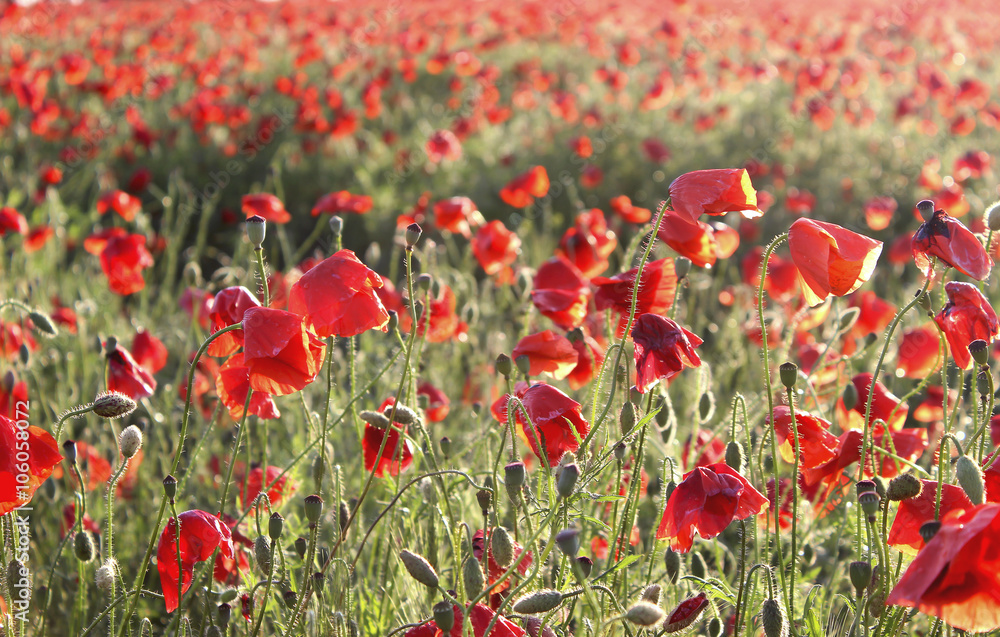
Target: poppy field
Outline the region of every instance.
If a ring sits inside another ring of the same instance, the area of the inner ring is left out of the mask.
[[[0,636],[638,637],[663,635],[841,637],[1000,635],[1000,420],[995,267],[1000,234],[1000,16],[987,0],[877,0],[830,3],[743,0],[438,2],[110,2],[0,6]]]

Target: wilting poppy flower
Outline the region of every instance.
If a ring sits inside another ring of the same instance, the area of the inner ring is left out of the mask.
[[[1000,323],[995,312],[986,298],[974,284],[952,281],[945,284],[945,290],[949,301],[935,317],[936,322],[944,332],[956,365],[965,370],[971,366],[972,359],[967,346],[974,340],[981,339],[989,343],[1000,334]]]
[[[704,342],[696,335],[682,327],[672,320],[656,314],[646,313],[636,319],[631,333],[634,344],[634,355],[637,379],[636,388],[641,394],[661,380],[669,380],[678,374],[686,367],[698,367],[702,363],[695,349]]]
[[[924,275],[929,277],[931,270],[931,257],[935,257],[947,265],[955,268],[972,278],[982,281],[989,275],[992,267],[992,261],[982,244],[964,224],[941,210],[937,210],[930,219],[922,223],[912,237],[911,250],[914,261]]]
[[[496,275],[513,264],[520,252],[521,242],[519,237],[513,232],[508,230],[500,220],[494,220],[479,228],[471,245],[472,251],[478,262],[488,276]]]
[[[740,212],[747,218],[757,217],[762,214],[757,206],[757,196],[746,169],[715,169],[689,172],[676,178],[669,186],[670,208],[681,216],[692,222],[697,221],[701,214],[720,215],[730,212]]]
[[[578,355],[578,360],[576,365],[568,375],[567,380],[571,389],[577,390],[591,382],[604,360],[604,350],[593,337],[582,330],[567,335]]]
[[[917,608],[923,613],[937,617],[952,626],[971,632],[986,632],[1000,628],[1000,518],[1000,504],[986,504],[943,519],[942,524],[934,537],[919,552],[886,600],[886,604]]]
[[[331,214],[351,213],[356,214],[363,214],[372,209],[373,201],[371,197],[363,195],[354,195],[347,191],[338,191],[322,196],[316,203],[311,212],[312,216],[317,216],[322,213]]]
[[[235,353],[220,367],[215,381],[217,394],[222,402],[227,408],[232,419],[239,422],[243,417],[247,394],[250,388],[249,368],[245,365],[243,353]],[[264,419],[275,419],[279,417],[280,413],[270,394],[262,391],[254,391],[250,400],[249,413]]]
[[[538,383],[529,387],[523,383],[518,383],[514,393],[522,403],[530,421],[530,427],[520,408],[515,408],[515,421],[536,456],[541,457],[543,444],[549,467],[555,466],[566,452],[575,452],[583,438],[589,433],[590,427],[581,414],[581,405],[556,388],[544,383]],[[505,394],[493,404],[491,411],[495,419],[502,424],[507,423],[509,394]]]
[[[178,591],[182,594],[190,587],[195,563],[208,560],[218,548],[224,558],[233,559],[234,553],[231,530],[220,519],[202,510],[191,510],[179,514],[176,519],[171,517],[160,536],[157,552],[157,566],[160,576],[167,611],[172,612],[177,608],[179,600]],[[179,535],[180,551],[180,566],[178,562],[177,540],[178,536],[178,518],[180,523]]]
[[[675,488],[669,498],[656,535],[658,539],[670,538],[672,549],[685,553],[691,549],[695,532],[705,539],[716,537],[734,520],[741,520],[761,512],[767,504],[767,498],[755,489],[745,478],[723,462],[702,467],[698,467],[684,475],[682,482]]]
[[[652,213],[649,209],[638,207],[633,205],[629,197],[625,195],[621,195],[610,200],[610,208],[624,220],[630,223],[640,224],[647,223],[652,218]]]
[[[131,352],[136,362],[151,374],[157,374],[166,364],[168,356],[168,351],[165,345],[161,341],[146,330],[139,329],[133,339]]]
[[[549,330],[527,335],[521,339],[512,351],[512,359],[516,360],[519,356],[528,356],[530,363],[529,375],[536,376],[546,372],[558,380],[565,378],[575,367],[578,361],[578,353],[569,340]]]
[[[265,474],[261,467],[254,467],[246,478],[246,492],[243,491],[243,480],[238,480],[242,500],[244,507],[253,506],[265,486],[268,486],[267,494],[271,507],[275,508],[295,491],[295,485],[290,481],[288,474],[282,475],[284,470],[280,467],[268,465],[265,484]]]
[[[244,315],[244,361],[249,369],[251,388],[275,395],[284,395],[300,390],[315,379],[322,365],[326,351],[325,343],[306,327],[304,318],[294,313],[268,308],[249,308]]]
[[[151,396],[157,387],[157,383],[150,372],[136,362],[129,351],[116,344],[114,350],[106,353],[108,364],[108,390],[121,392],[136,400]]]
[[[842,296],[854,291],[871,277],[882,248],[882,243],[833,224],[817,221],[807,218],[800,218],[793,223],[788,233],[788,242],[792,260],[798,269],[802,291],[806,301],[811,306],[817,305],[831,295]]]
[[[477,225],[482,221],[474,202],[469,197],[453,197],[436,203],[433,207],[434,215],[434,224],[438,229],[467,237],[471,236],[471,225]]]
[[[532,302],[542,315],[547,317],[560,327],[567,330],[580,326],[586,317],[590,293],[589,285],[582,272],[564,257],[560,256],[547,260],[537,271],[531,293]]]
[[[506,569],[496,562],[492,550],[489,553],[487,569],[487,584],[491,585],[500,579]],[[472,540],[473,557],[482,562],[485,546],[483,529],[479,529],[475,533]],[[516,569],[523,576],[529,571],[533,560],[532,554],[529,550]],[[513,583],[508,579],[491,590],[495,594],[507,590]],[[512,541],[513,549],[513,556],[515,560],[524,552],[524,547],[516,541]]]
[[[428,403],[425,411],[428,421],[433,422],[439,422],[444,420],[447,416],[450,410],[450,401],[447,395],[437,387],[426,381],[421,381],[417,387],[417,396],[426,396]]]
[[[290,311],[303,315],[319,337],[335,336],[350,337],[374,328],[385,331],[390,316],[374,290],[383,286],[381,277],[362,263],[352,251],[344,249],[325,259],[307,272],[290,287],[288,305]]]
[[[492,630],[487,635],[486,630],[492,622],[496,613],[484,604],[478,603],[471,608],[469,620],[473,631],[473,637],[524,637],[528,634],[519,626],[501,616],[496,621]],[[433,620],[420,626],[409,629],[402,637],[463,637],[464,610],[462,606],[453,605],[454,621],[453,628],[446,634],[441,631]]]
[[[109,239],[100,254],[100,261],[102,270],[109,280],[110,289],[117,294],[125,296],[142,290],[145,286],[142,270],[153,265],[153,258],[146,248],[146,238],[142,235],[135,234],[123,236],[114,236]]]
[[[918,496],[900,501],[892,526],[888,532],[887,544],[912,555],[916,554],[925,544],[919,532],[920,527],[926,522],[944,518],[954,511],[961,512],[973,508],[973,504],[960,486],[948,484],[942,485],[939,517],[935,516],[938,483],[936,481],[923,479],[921,492]]]
[[[674,259],[667,258],[646,263],[641,276],[635,311],[636,318],[646,313],[665,314],[674,301],[678,281],[674,267]],[[597,287],[595,303],[598,310],[612,309],[620,315],[617,331],[619,337],[623,335],[628,322],[633,292],[638,272],[638,267],[612,277],[597,277],[592,280]]]
[[[896,200],[890,196],[880,196],[868,200],[864,205],[864,212],[867,226],[874,231],[879,231],[888,227],[892,217],[898,206]]]
[[[8,233],[26,234],[28,231],[28,225],[25,217],[12,207],[2,207],[0,210],[0,238]]]
[[[54,469],[62,459],[57,443],[49,433],[35,426],[28,425],[25,414],[16,421],[0,415],[0,498],[0,516],[5,515],[14,509],[29,502],[37,489],[52,473]],[[25,464],[28,471],[23,471]],[[25,426],[18,426],[19,422]]]
[[[509,205],[516,208],[525,208],[531,205],[535,198],[544,197],[548,192],[550,184],[548,175],[544,166],[536,166],[510,181],[500,192],[501,199]]]
[[[939,351],[938,347],[939,339],[937,327],[929,323],[923,326],[905,331],[899,343],[897,354],[897,375],[912,378],[924,378],[928,376],[937,368]]]
[[[677,607],[672,611],[663,624],[664,631],[669,634],[681,631],[689,626],[697,620],[704,610],[708,607],[709,603],[706,593],[702,592],[696,596],[685,600],[679,603]]]
[[[141,209],[141,201],[137,198],[127,193],[120,190],[114,190],[103,194],[98,200],[96,207],[99,214],[103,215],[112,210],[128,222],[132,221]]]
[[[291,220],[291,215],[288,213],[280,199],[276,195],[265,193],[245,195],[242,198],[242,210],[248,219],[254,216],[259,216],[263,218],[267,221],[279,224],[285,224]]]
[[[596,276],[608,268],[608,257],[614,250],[617,245],[617,237],[608,227],[603,212],[597,208],[577,214],[573,228],[569,228],[561,237],[557,254],[565,257],[588,278]]]
[[[405,426],[394,422],[386,429],[381,429],[370,424],[366,423],[362,441],[365,469],[370,472],[374,470],[375,477],[393,476],[397,475],[411,465],[413,460],[413,446],[411,442],[402,438],[402,434],[405,433]],[[391,397],[385,401],[380,411],[388,417],[391,413],[394,401]]]
[[[795,421],[798,434],[800,455],[800,468],[804,469],[817,467],[833,459],[839,442],[837,437],[828,431],[831,423],[806,411],[797,409],[795,413]],[[773,419],[769,418],[767,422],[773,422],[776,439],[782,459],[787,462],[795,462],[795,442],[791,427],[792,423],[791,411],[785,404],[774,407]]]
[[[211,319],[211,330],[216,332],[224,328],[241,322],[247,309],[254,307],[260,307],[260,303],[249,289],[242,286],[232,286],[220,290],[215,296],[211,304],[209,315]],[[236,352],[243,346],[243,330],[234,330],[217,337],[209,344],[207,352],[211,356],[220,357],[227,356]]]

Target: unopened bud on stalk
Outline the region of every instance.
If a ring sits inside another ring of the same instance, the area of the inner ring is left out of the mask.
[[[393,418],[394,421],[402,425],[414,425],[420,422],[419,415],[412,409],[404,405],[396,403],[395,408],[395,414]],[[393,413],[393,407],[389,406],[384,410],[383,414],[387,416]]]
[[[849,574],[852,584],[856,590],[857,596],[860,597],[868,588],[871,582],[873,570],[869,562],[863,561],[854,561],[849,566]]]
[[[887,499],[894,501],[900,501],[909,499],[919,496],[923,487],[923,483],[917,478],[911,474],[902,474],[893,478],[889,483],[887,491]]]
[[[786,389],[793,389],[796,383],[798,372],[798,366],[794,363],[789,361],[781,364],[779,367],[779,376],[782,383]]]
[[[842,395],[842,401],[846,411],[850,411],[857,405],[859,398],[858,390],[853,383],[849,383],[844,388]]]
[[[742,473],[743,469],[744,455],[744,450],[740,442],[732,439],[727,445],[725,455],[725,463],[738,473]]]
[[[474,557],[470,556],[465,561],[462,568],[462,574],[465,592],[469,599],[476,597],[482,591],[485,584],[485,579],[479,562]]]
[[[31,590],[31,578],[28,570],[24,563],[17,559],[13,559],[8,562],[7,569],[7,589],[13,598],[15,596],[20,600],[25,601],[30,598]]]
[[[424,557],[406,550],[401,550],[399,556],[409,574],[417,581],[432,589],[438,588],[439,579],[437,574],[434,569]]]
[[[449,601],[441,601],[434,605],[432,610],[434,621],[438,629],[442,634],[446,635],[450,634],[455,622],[454,607]]]
[[[580,573],[584,579],[588,578],[592,570],[593,566],[593,560],[586,556],[580,556],[576,558],[576,563],[580,570]]]
[[[661,608],[654,604],[647,601],[639,601],[630,607],[625,615],[626,620],[640,627],[649,627],[659,623],[664,619],[665,613]]]
[[[246,232],[249,242],[254,246],[255,250],[261,250],[266,233],[266,221],[262,216],[254,215],[246,220]]]
[[[631,432],[637,420],[636,406],[631,402],[626,402],[623,406],[621,410],[619,419],[620,429],[622,436],[626,436]]]
[[[977,390],[982,400],[986,401],[991,393],[990,372],[987,367],[983,367],[977,374]]]
[[[985,212],[985,215],[988,227],[991,231],[996,232],[1000,231],[1000,200],[990,205]]]
[[[956,461],[956,476],[961,487],[974,505],[980,505],[984,503],[985,488],[984,477],[979,465],[969,456],[963,455]]]
[[[573,494],[580,472],[578,465],[574,461],[561,467],[558,473],[557,480],[557,491],[562,498],[568,498]]]
[[[623,462],[626,456],[627,446],[624,442],[620,442],[614,447],[613,452],[615,457],[618,462]]]
[[[419,240],[422,234],[422,229],[419,224],[412,223],[407,226],[405,233],[405,238],[406,246],[411,249]]]
[[[96,415],[106,419],[114,419],[126,416],[133,412],[136,408],[136,402],[130,397],[120,392],[114,391],[103,392],[96,397],[93,403],[92,410]]]
[[[504,568],[508,567],[514,560],[514,546],[508,531],[503,527],[495,527],[490,534],[490,546],[493,557],[497,564]]]
[[[516,601],[513,606],[514,613],[523,614],[539,614],[548,612],[558,607],[562,600],[562,593],[552,589],[543,589],[528,594]]]
[[[18,352],[20,361],[23,365],[27,365],[30,360],[30,350],[26,344],[22,343],[19,348]]]
[[[779,602],[774,599],[766,599],[762,606],[761,613],[761,619],[764,630],[765,637],[787,637],[789,630],[788,622],[784,612]]]
[[[93,560],[95,556],[96,550],[92,535],[89,531],[79,531],[74,538],[74,552],[77,558],[81,561],[87,563]]]
[[[95,583],[98,589],[105,593],[111,593],[114,587],[115,573],[115,565],[114,561],[110,559],[95,571]]]
[[[134,457],[142,445],[143,439],[141,430],[136,425],[131,425],[123,430],[120,436],[119,441],[120,449],[123,456],[127,459]]]
[[[49,315],[36,309],[28,313],[29,318],[33,323],[37,331],[48,336],[55,336],[58,332],[56,327]]]
[[[662,587],[658,584],[651,584],[644,589],[641,595],[641,600],[654,604],[658,604],[660,598]]]
[[[692,575],[700,579],[705,579],[707,575],[707,565],[704,558],[700,552],[691,552],[691,561],[690,566]]]
[[[271,568],[270,542],[267,536],[260,535],[254,540],[254,558],[263,573],[266,574],[270,572]]]
[[[308,547],[307,540],[305,537],[300,536],[295,539],[294,544],[294,548],[300,559],[304,559]]]
[[[929,315],[933,315],[932,301],[929,293],[918,291],[916,293],[918,296],[918,303],[923,310]]]
[[[67,439],[62,445],[64,458],[70,465],[74,465],[77,460],[77,450],[76,441]]]
[[[718,617],[714,617],[709,621],[708,630],[708,637],[721,637],[722,633],[722,622]]]
[[[667,548],[664,557],[667,583],[676,583],[679,578],[681,567],[681,558],[679,553],[674,551],[670,548]]]
[[[389,417],[380,412],[368,410],[364,410],[358,413],[360,418],[368,424],[379,429],[388,429],[390,425]]]

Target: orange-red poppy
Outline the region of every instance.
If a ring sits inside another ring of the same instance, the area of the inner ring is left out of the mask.
[[[625,195],[621,195],[611,199],[610,204],[611,209],[620,217],[627,222],[631,223],[640,224],[649,222],[652,216],[651,210],[633,205],[629,197]]]
[[[869,424],[873,424],[877,420],[881,420],[889,424],[890,428],[895,430],[901,427],[908,411],[907,405],[901,403],[900,399],[891,392],[881,381],[875,383],[874,397],[872,401]],[[873,377],[872,373],[867,372],[857,374],[851,380],[858,393],[858,399],[851,412],[843,412],[843,418],[841,422],[841,428],[845,430],[856,426],[861,429],[864,425],[864,417]],[[843,403],[838,401],[838,414],[842,411]]]
[[[488,562],[486,570],[487,584],[491,585],[499,580],[507,569],[497,563],[491,550],[488,555]],[[483,529],[478,529],[473,536],[472,541],[473,556],[482,563],[484,556],[484,551],[486,544]],[[523,576],[527,574],[533,561],[533,554],[529,550],[517,567],[517,572]],[[508,578],[491,590],[493,594],[500,593],[510,588],[512,581]],[[514,560],[518,558],[525,549],[520,543],[512,540]]]
[[[216,391],[220,399],[227,409],[232,419],[238,422],[243,418],[247,394],[250,388],[250,382],[249,369],[244,362],[244,353],[235,353],[220,367],[215,381]],[[270,394],[262,391],[254,391],[250,400],[249,413],[263,419],[275,419],[279,417],[280,413]]]
[[[326,344],[307,327],[303,317],[295,313],[269,308],[255,307],[247,310],[243,317],[244,345],[244,361],[249,369],[250,385],[254,390],[276,395],[284,395],[300,390],[314,380],[320,369],[326,353]]]
[[[1000,322],[988,299],[983,295],[974,284],[952,281],[945,284],[945,290],[949,301],[934,318],[936,322],[944,332],[956,365],[963,369],[968,369],[973,362],[968,347],[972,341],[980,339],[989,343],[1000,334]]]
[[[361,214],[367,213],[373,206],[373,201],[370,196],[353,194],[347,191],[339,191],[323,195],[311,210],[312,217],[321,214],[340,214],[344,213]]]
[[[412,464],[414,447],[410,441],[403,438],[407,427],[397,422],[393,422],[387,429],[381,429],[366,422],[362,442],[363,454],[366,471],[373,472],[376,477],[383,477],[387,475],[395,476]],[[385,400],[379,410],[387,417],[391,414],[395,400],[390,398]]]
[[[873,197],[864,203],[864,213],[867,226],[873,231],[878,231],[883,230],[889,226],[892,217],[898,206],[897,202],[892,196]]]
[[[793,223],[788,233],[788,242],[792,260],[798,269],[801,288],[806,301],[811,306],[818,305],[831,295],[843,296],[857,289],[871,277],[882,248],[882,242],[858,234],[834,224],[817,221],[807,218],[800,218]]]
[[[25,217],[19,213],[13,207],[5,207],[0,208],[0,238],[8,233],[27,234],[28,230],[28,225]]]
[[[529,386],[524,383],[518,383],[515,389],[515,395],[521,402],[527,414],[527,420],[520,408],[515,408],[515,419],[520,431],[537,457],[541,457],[543,445],[549,466],[554,467],[566,452],[575,452],[590,430],[589,424],[581,414],[581,405],[558,389],[542,382]],[[491,413],[500,424],[507,424],[509,394],[505,394],[492,405]]]
[[[472,252],[487,275],[491,276],[499,274],[513,264],[520,252],[521,244],[520,238],[513,232],[507,229],[501,221],[495,220],[480,227],[471,243]]]
[[[663,314],[672,306],[675,296],[678,282],[673,259],[667,258],[646,263],[641,274],[635,310],[636,317],[646,313]],[[611,309],[620,315],[616,335],[622,336],[628,323],[633,293],[638,275],[638,267],[612,277],[595,277],[592,282],[597,286],[595,303],[598,310]]]
[[[640,393],[644,393],[661,380],[670,380],[686,367],[699,367],[702,361],[695,350],[703,341],[699,337],[670,319],[653,313],[645,313],[636,319],[631,332],[634,345],[634,356],[636,372],[636,388]]]
[[[215,296],[210,306],[211,330],[216,332],[224,328],[241,322],[246,311],[253,307],[260,307],[260,303],[252,292],[243,286],[232,286],[220,290]],[[209,344],[207,351],[209,355],[217,357],[227,356],[236,352],[243,346],[243,330],[234,330],[217,337]]]
[[[28,423],[27,419],[20,417],[16,420],[0,415],[0,498],[0,516],[6,515],[12,510],[29,502],[37,489],[52,473],[54,469],[62,459],[57,443],[49,433]]]
[[[246,483],[242,478],[238,480],[243,507],[253,506],[265,486],[268,487],[267,496],[273,510],[277,508],[282,502],[293,494],[296,489],[296,485],[290,479],[287,473],[283,475],[284,470],[277,466],[267,466],[265,483],[265,473],[262,468],[258,466],[251,469],[250,473],[246,477]],[[244,483],[247,488],[244,492]]]
[[[208,560],[218,548],[222,557],[228,559],[234,558],[234,548],[230,528],[218,518],[207,512],[200,510],[191,510],[178,514],[179,529],[180,560],[178,560],[178,521],[171,517],[161,534],[157,550],[157,564],[167,611],[172,612],[177,608],[179,600],[179,585],[181,595],[190,587],[195,563]]]
[[[567,335],[578,355],[578,360],[576,365],[568,375],[567,380],[571,389],[578,390],[591,382],[604,360],[604,349],[585,330],[581,330],[576,333]]]
[[[529,375],[536,376],[542,373],[548,373],[555,379],[560,380],[567,377],[577,365],[579,354],[568,339],[549,330],[527,335],[521,339],[514,348],[511,356],[515,360],[521,356],[527,356],[530,362]]]
[[[931,270],[931,258],[935,257],[946,265],[953,267],[973,278],[982,281],[989,275],[992,267],[992,261],[982,244],[970,230],[961,222],[940,209],[935,211],[931,219],[924,221],[913,235],[911,242],[911,250],[914,261],[923,274],[929,277]]]
[[[798,409],[795,412],[795,423],[798,434],[800,469],[815,468],[828,462],[835,457],[839,439],[828,430],[831,423],[804,410]],[[782,459],[787,462],[795,462],[795,440],[792,431],[792,421],[791,410],[785,404],[774,407],[773,418],[768,418],[768,422],[773,424],[776,439]]]
[[[921,526],[926,522],[945,517],[955,511],[962,512],[972,508],[973,504],[960,486],[948,484],[942,484],[939,516],[935,515],[937,507],[937,481],[922,479],[922,491],[918,496],[900,501],[891,527],[888,534],[887,544],[913,556],[925,544],[919,532]]]
[[[283,203],[276,195],[265,193],[245,195],[241,199],[242,206],[242,210],[248,219],[254,216],[259,216],[270,222],[278,224],[285,224],[291,220],[291,216],[285,208]]]
[[[563,256],[557,256],[547,261],[537,270],[531,295],[532,302],[542,315],[547,317],[560,327],[567,330],[580,326],[586,318],[590,293],[590,287],[582,272]]]
[[[97,202],[96,207],[99,214],[103,215],[112,210],[128,222],[132,221],[141,209],[141,201],[137,198],[127,193],[120,190],[112,190],[101,195]]]
[[[478,225],[482,221],[476,205],[469,197],[453,197],[435,203],[433,207],[434,215],[434,224],[438,229],[467,237],[471,237],[471,226]]]
[[[548,175],[544,166],[535,166],[526,172],[519,175],[509,182],[500,192],[501,199],[509,205],[516,208],[525,208],[531,205],[536,198],[544,197],[548,192],[550,184]]]
[[[114,236],[108,239],[100,254],[100,261],[102,270],[108,279],[111,290],[117,294],[124,296],[140,291],[146,286],[142,273],[144,269],[153,265],[153,258],[146,248],[146,236],[133,234],[132,235]]]
[[[106,354],[108,366],[108,390],[120,392],[136,400],[151,396],[157,387],[156,381],[148,370],[137,363],[128,350],[116,343],[114,349]]]
[[[331,336],[350,337],[374,328],[386,331],[389,316],[375,290],[383,286],[381,277],[362,263],[352,251],[344,249],[325,259],[310,269],[290,287],[288,298],[288,309],[303,316],[319,337]]]
[[[668,212],[664,217],[657,234],[658,238],[681,255],[691,260],[693,264],[699,267],[712,267],[718,258],[729,258],[739,246],[739,233],[724,223],[707,223],[699,221],[692,223],[677,214]]]
[[[502,616],[498,617],[494,623],[495,612],[488,606],[482,603],[478,603],[471,607],[469,621],[472,627],[473,637],[487,637],[486,629],[493,623],[493,628],[489,633],[488,637],[524,637],[528,634],[521,627]],[[441,631],[433,620],[408,630],[402,637],[463,637],[464,607],[453,605],[453,625],[447,635]]]
[[[798,289],[799,279],[798,271],[794,263],[781,257],[773,252],[769,259],[767,275],[764,281],[764,289],[770,298],[780,302],[788,301],[794,296]],[[742,276],[744,283],[755,288],[759,287],[764,248],[756,246],[747,253],[741,261]]]
[[[617,237],[608,227],[603,211],[599,209],[592,209],[578,214],[572,227],[568,229],[561,237],[557,254],[565,257],[587,277],[592,278],[604,272],[608,266],[608,257],[614,250],[617,245]]]
[[[450,400],[446,394],[440,389],[427,381],[421,381],[417,387],[417,395],[426,397],[427,401],[427,405],[425,412],[428,421],[433,422],[441,422],[446,418],[450,410]]]
[[[165,345],[148,331],[143,329],[139,329],[133,339],[132,343],[131,352],[136,362],[151,374],[155,374],[165,367],[168,356],[168,351]]]
[[[898,345],[896,369],[898,375],[911,378],[924,378],[930,375],[939,365],[939,334],[937,329],[931,322],[919,327],[904,331]]]
[[[757,206],[757,196],[747,171],[742,169],[718,169],[694,171],[681,175],[672,182],[669,188],[670,206],[673,211],[692,222],[698,220],[701,214],[720,215],[730,212],[741,212],[747,219],[762,215]]]

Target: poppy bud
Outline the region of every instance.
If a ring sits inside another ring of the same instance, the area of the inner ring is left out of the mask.
[[[932,303],[930,295],[926,293],[922,293],[918,290],[916,294],[920,296],[919,297],[918,302],[921,307],[929,316],[933,316]]]
[[[869,586],[871,582],[873,572],[870,563],[863,561],[854,561],[849,566],[849,573],[851,581],[856,590],[858,598],[862,596]]]
[[[575,529],[564,529],[556,534],[555,540],[558,547],[566,556],[572,558],[576,556],[580,546],[579,531]]]
[[[613,452],[615,457],[618,462],[624,461],[626,454],[627,446],[624,442],[620,442],[614,447]]]
[[[232,606],[228,603],[222,603],[217,608],[218,623],[224,631],[228,626],[231,616]]]
[[[697,552],[692,552],[690,566],[692,575],[700,579],[704,579],[707,575],[707,565],[701,553]]]
[[[789,361],[781,364],[779,367],[779,376],[782,383],[786,389],[793,389],[797,380],[798,366],[794,363]]]
[[[439,579],[437,574],[434,569],[424,557],[406,550],[401,550],[399,556],[409,574],[418,582],[432,589],[436,589],[439,583]]]
[[[51,318],[46,314],[37,309],[29,312],[28,314],[29,318],[34,324],[36,330],[43,334],[50,336],[55,336],[58,332]]]
[[[963,455],[956,461],[956,476],[961,487],[974,505],[980,505],[984,503],[985,484],[983,474],[978,464],[969,456]]]
[[[390,424],[389,418],[382,413],[369,410],[362,410],[358,415],[362,420],[376,428],[385,430],[389,428]]]
[[[465,560],[462,570],[463,583],[465,588],[465,592],[469,599],[471,599],[478,595],[482,591],[485,584],[485,579],[479,561],[470,556]]]
[[[985,212],[988,227],[991,231],[996,232],[1000,231],[1000,202],[994,202]]]
[[[672,480],[667,482],[663,497],[668,500],[674,490],[677,486],[676,482]]]
[[[246,232],[249,242],[254,246],[255,250],[261,250],[266,233],[266,221],[262,216],[254,215],[246,220]]]
[[[514,603],[513,608],[513,612],[521,614],[539,614],[548,612],[558,607],[562,600],[562,593],[552,589],[543,589],[527,594]]]
[[[503,527],[495,527],[490,534],[490,546],[493,557],[497,564],[504,568],[508,567],[514,561],[514,546],[508,531]]]
[[[308,547],[307,538],[300,536],[295,539],[293,546],[300,559],[304,559]]]
[[[496,370],[505,377],[509,378],[512,372],[512,359],[507,355],[502,353],[497,356],[495,363]]]
[[[706,422],[714,412],[715,404],[714,394],[710,390],[701,395],[699,402],[699,416],[701,422]]]
[[[900,501],[909,499],[919,496],[923,487],[923,483],[917,478],[911,474],[902,474],[892,479],[889,484],[887,491],[887,498],[892,501]]]
[[[674,551],[670,548],[667,548],[664,558],[666,573],[666,580],[670,583],[676,583],[679,578],[681,567],[681,558],[679,553]]]
[[[860,316],[860,308],[856,307],[846,309],[841,315],[839,322],[839,332],[842,333],[850,331],[857,321]]]
[[[941,526],[941,522],[938,520],[931,520],[922,524],[919,529],[919,533],[926,544],[932,540]]]
[[[26,566],[20,560],[12,559],[8,564],[6,576],[7,576],[7,589],[12,597],[17,597],[21,600],[26,601],[30,596],[30,592],[31,580]]]
[[[177,480],[171,475],[167,475],[163,480],[164,493],[169,502],[173,503],[176,493]]]
[[[642,400],[643,396],[636,385],[631,385],[629,389],[629,402],[632,402],[634,404],[640,404]]]
[[[977,339],[968,344],[968,349],[974,361],[979,365],[986,365],[988,361],[989,345],[984,339]]]
[[[346,532],[349,519],[350,519],[350,510],[346,502],[340,501],[338,509],[338,520],[341,533]]]
[[[561,497],[566,498],[571,496],[575,488],[580,472],[578,465],[571,463],[561,467],[557,477],[557,491]]]
[[[100,394],[95,398],[92,409],[95,414],[106,419],[113,419],[125,416],[133,412],[136,408],[136,402],[130,397],[120,392],[114,391],[108,391]]]
[[[410,223],[405,230],[405,240],[407,247],[411,249],[420,239],[422,232],[422,228],[417,223]]]
[[[342,233],[344,222],[342,218],[338,215],[331,215],[328,222],[331,232],[335,238],[340,236]]]
[[[523,354],[516,357],[514,361],[517,368],[520,373],[525,376],[528,376],[530,371],[530,358],[526,355]]]
[[[859,398],[858,390],[853,383],[848,383],[845,387],[842,393],[842,401],[846,411],[850,411],[857,405]]]
[[[632,430],[637,420],[636,406],[631,402],[626,402],[621,409],[619,420],[621,433],[624,436],[628,435]]]
[[[268,526],[268,535],[273,540],[279,539],[283,531],[283,525],[284,521],[282,516],[279,513],[275,512],[270,515]]]
[[[16,379],[14,375],[12,370],[8,370],[0,381],[0,388],[2,388],[4,392],[8,394],[12,393],[14,387],[16,383]]]
[[[766,599],[762,606],[761,615],[761,619],[764,630],[765,637],[787,637],[789,630],[788,623],[783,610],[778,601],[774,599]]]
[[[74,536],[74,553],[79,560],[86,563],[94,559],[96,551],[92,535],[89,531],[81,531]]]
[[[687,277],[690,271],[693,262],[688,257],[679,256],[674,259],[674,267],[676,276],[679,281]]]
[[[123,430],[120,436],[119,443],[122,455],[127,459],[134,457],[142,445],[143,439],[141,430],[136,425],[131,425]]]
[[[445,601],[441,601],[434,605],[432,610],[434,621],[439,631],[446,635],[449,634],[455,623],[455,618],[453,605],[449,602]]]
[[[27,345],[22,343],[19,348],[19,359],[22,365],[27,365],[30,360],[30,351],[27,346]]]
[[[447,459],[450,457],[452,449],[452,442],[449,437],[445,436],[439,440],[439,447],[444,457]]]
[[[708,637],[721,637],[722,633],[722,622],[718,617],[714,617],[709,623],[708,628]]]
[[[426,273],[422,273],[416,277],[415,282],[415,287],[421,291],[426,292],[430,289],[432,281],[431,275]]]
[[[917,209],[924,221],[928,221],[933,217],[935,210],[935,203],[931,200],[922,200],[916,204]]]
[[[692,598],[687,599],[681,602],[663,623],[663,631],[669,634],[679,632],[694,623],[709,604],[706,594],[703,592]]]
[[[115,572],[112,560],[109,560],[95,571],[95,583],[98,589],[105,593],[111,593],[114,586]]]
[[[649,627],[658,623],[664,619],[665,613],[661,608],[654,604],[647,601],[639,601],[628,609],[625,615],[626,620],[640,627]]]
[[[391,333],[396,331],[398,327],[399,322],[398,313],[394,310],[388,310],[388,314],[389,318],[387,324],[387,331]]]
[[[576,558],[576,565],[580,568],[580,573],[585,580],[590,574],[592,570],[593,565],[593,561],[591,558],[584,556],[580,556]]]
[[[67,462],[71,465],[75,464],[77,459],[77,451],[76,442],[68,439],[62,445],[64,457]]]
[[[263,573],[268,574],[271,570],[270,540],[265,536],[261,535],[256,538],[254,542],[254,558]]]
[[[726,464],[738,473],[742,473],[743,469],[744,455],[744,449],[739,441],[732,440],[727,445],[725,455]]]
[[[484,515],[488,512],[491,504],[492,495],[490,491],[486,489],[479,489],[476,495],[477,501]]]
[[[395,414],[393,417],[394,421],[402,425],[414,425],[419,423],[420,421],[419,415],[412,409],[404,405],[396,404],[395,407]],[[387,415],[392,413],[393,407],[387,407],[383,413]]]
[[[641,600],[654,604],[658,604],[662,588],[659,584],[651,584],[645,588],[641,595]]]

